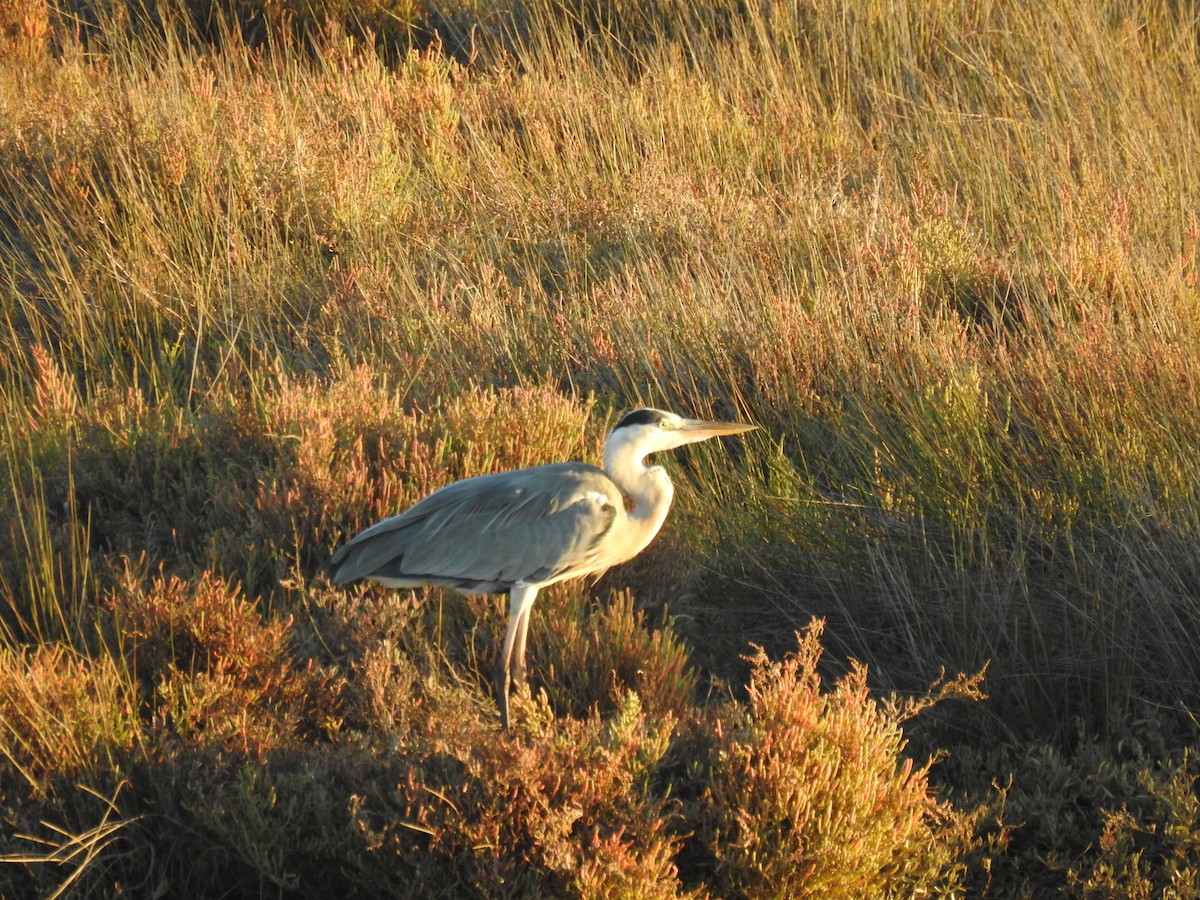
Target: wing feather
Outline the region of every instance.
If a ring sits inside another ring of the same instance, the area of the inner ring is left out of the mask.
[[[465,479],[433,493],[403,513],[380,522],[357,535],[334,555],[327,568],[337,584],[368,577],[399,585],[442,584],[477,592],[505,590],[515,582],[544,583],[575,570],[583,575],[599,544],[624,506],[620,491],[600,468],[580,463],[562,463]]]

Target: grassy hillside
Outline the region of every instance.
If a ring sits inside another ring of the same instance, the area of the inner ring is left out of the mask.
[[[311,896],[793,896],[1194,896],[1200,892],[1200,653],[1200,287],[1200,51],[1191,7],[1164,2],[564,3],[211,4],[58,8],[15,0],[0,12],[0,895]],[[547,590],[532,617],[532,695],[516,700],[514,738],[500,736],[488,684],[505,618],[503,600],[330,587],[316,569],[347,535],[457,477],[553,460],[594,459],[619,411],[642,403],[760,423],[761,431],[666,459],[679,488],[669,524],[645,555],[598,581]]]

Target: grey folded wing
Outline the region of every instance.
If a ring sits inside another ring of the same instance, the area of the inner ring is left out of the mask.
[[[325,568],[337,584],[365,578],[400,588],[437,583],[471,593],[503,592],[517,582],[539,584],[590,571],[600,543],[611,528],[624,502],[619,490],[601,469],[581,463],[562,463],[469,478],[440,489],[401,514],[382,521],[358,534],[335,554]]]

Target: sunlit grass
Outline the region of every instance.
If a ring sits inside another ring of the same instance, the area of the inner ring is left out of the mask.
[[[871,849],[829,869],[856,883],[949,891],[957,884],[1102,896],[1196,883],[1195,817],[1180,786],[1194,775],[1200,607],[1200,404],[1198,73],[1194,11],[1169,3],[676,4],[587,2],[563,4],[339,4],[326,24],[307,5],[231,28],[217,20],[161,31],[117,16],[87,29],[38,2],[0,4],[0,216],[0,752],[0,802],[13,891],[130,886],[138,867],[190,896],[228,893],[218,858],[238,885],[304,893],[330,869],[367,894],[428,878],[431,893],[493,895],[496,883],[554,895],[763,893],[806,870],[804,819],[762,782],[754,803],[712,793],[730,765],[817,787],[817,803],[853,803],[886,781],[915,829],[813,831],[833,850]],[[517,743],[497,740],[488,691],[502,601],[333,590],[311,576],[344,537],[458,477],[554,460],[599,458],[604,429],[624,407],[645,403],[758,422],[759,433],[676,455],[677,507],[655,546],[599,583],[559,587],[540,598],[531,642],[532,694],[517,699]],[[820,679],[746,651],[752,642],[781,660],[815,615],[826,619],[824,668],[842,674],[862,659],[874,690],[921,694],[942,672],[988,670],[986,703],[950,704],[903,727],[851,677],[802,694],[813,719],[876,748],[873,768],[821,780],[825,749],[785,760],[762,751],[787,728],[762,722],[760,679]],[[1080,819],[1052,810],[1037,788],[1064,793],[1120,753],[1111,796]],[[919,759],[953,744],[952,806],[931,794]],[[108,859],[74,869],[9,831]],[[917,841],[930,850],[906,876],[888,855]],[[1044,821],[1022,846],[1008,827],[1026,815]],[[972,805],[984,799],[1002,822],[989,832]]]

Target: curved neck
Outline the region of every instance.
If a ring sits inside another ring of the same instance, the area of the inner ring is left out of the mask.
[[[664,522],[673,498],[674,488],[665,471],[660,467],[647,467],[645,463],[646,451],[638,447],[635,443],[622,440],[610,440],[605,446],[604,467],[607,474],[629,499],[633,507],[628,513],[631,519],[644,523],[649,533],[645,537],[645,543],[649,543]]]

